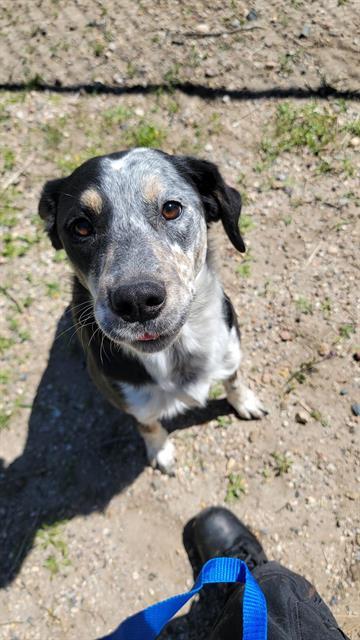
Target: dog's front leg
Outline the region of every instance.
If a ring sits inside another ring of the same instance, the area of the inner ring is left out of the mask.
[[[248,386],[243,383],[239,371],[236,371],[229,379],[224,382],[224,385],[228,401],[235,410],[239,416],[245,419],[259,419],[268,413],[256,395]]]
[[[147,456],[149,462],[154,468],[157,467],[164,473],[170,475],[174,475],[175,455],[175,447],[168,437],[168,433],[157,419],[150,424],[143,424],[139,423],[139,431],[144,440],[146,448]]]

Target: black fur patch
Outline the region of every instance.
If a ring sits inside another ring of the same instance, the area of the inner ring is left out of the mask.
[[[237,317],[233,306],[228,296],[224,292],[223,303],[223,313],[225,321],[230,330],[234,325],[240,339],[240,329],[238,323]]]

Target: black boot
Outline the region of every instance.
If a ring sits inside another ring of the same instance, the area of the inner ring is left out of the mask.
[[[267,562],[267,558],[261,545],[255,536],[235,515],[225,508],[219,507],[210,507],[199,514],[193,521],[193,542],[202,563],[214,557],[219,556],[235,557],[246,562],[250,570]]]

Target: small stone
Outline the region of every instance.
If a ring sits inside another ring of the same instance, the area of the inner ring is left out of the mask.
[[[350,144],[352,147],[356,147],[360,145],[360,137],[354,137],[350,139]]]
[[[325,356],[328,354],[329,350],[329,348],[327,344],[323,343],[321,343],[318,348],[318,354],[321,356]]]
[[[279,332],[281,333],[279,334],[282,341],[284,341],[284,342],[293,340],[293,335],[287,330],[285,329]]]
[[[246,14],[246,19],[249,21],[254,21],[258,19],[258,15],[255,9],[251,9],[247,15]]]
[[[214,67],[207,67],[205,70],[205,76],[210,78],[219,75],[219,71]]]
[[[306,503],[311,506],[315,506],[316,502],[316,499],[312,496],[307,496],[306,499]]]
[[[360,405],[359,403],[355,403],[351,405],[351,409],[354,415],[358,417],[359,415],[360,417]]]
[[[360,562],[357,562],[350,567],[350,571],[351,577],[354,582],[356,582],[360,581]]]
[[[327,252],[331,255],[337,255],[339,251],[338,247],[335,245],[329,245],[327,249]]]
[[[310,26],[306,24],[305,24],[300,34],[299,35],[300,38],[308,38],[310,35]]]
[[[195,28],[195,30],[199,33],[209,33],[210,29],[209,25],[205,23],[199,23]]]
[[[272,69],[276,67],[277,66],[277,62],[273,60],[269,60],[265,63],[265,67],[268,69]]]
[[[121,85],[124,83],[124,78],[118,74],[114,74],[113,79],[113,80],[116,84]]]
[[[353,355],[353,359],[357,362],[360,362],[360,350],[359,352],[355,352]]]
[[[300,411],[295,414],[295,421],[300,424],[306,424],[308,421],[308,416],[307,412],[303,411]]]
[[[340,394],[341,396],[345,396],[348,395],[348,390],[344,388],[340,390]]]

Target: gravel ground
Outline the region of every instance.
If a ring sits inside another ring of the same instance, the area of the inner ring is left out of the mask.
[[[148,604],[190,586],[193,574],[182,544],[183,525],[201,509],[211,504],[226,504],[258,534],[269,556],[300,572],[313,581],[353,640],[360,637],[359,418],[353,414],[360,402],[358,277],[360,108],[358,100],[236,100],[227,95],[207,100],[176,91],[122,96],[44,93],[29,89],[0,94],[1,152],[0,181],[1,201],[0,378],[0,558],[1,564],[0,623],[3,640],[63,639],[96,637],[115,627],[123,617]],[[121,415],[105,403],[89,381],[67,310],[70,298],[70,270],[62,253],[54,253],[35,214],[40,188],[46,179],[68,173],[86,157],[140,143],[211,159],[244,196],[243,229],[249,251],[243,257],[234,252],[219,227],[213,230],[223,282],[237,310],[242,332],[245,374],[271,413],[261,423],[237,420],[221,397],[223,389],[215,387],[208,407],[170,424],[177,450],[177,474],[171,479],[147,467],[143,446],[130,417]],[[357,39],[353,2],[331,3],[326,19],[340,58],[343,52],[343,37],[352,42]],[[229,10],[207,10],[201,4],[179,22],[179,30],[227,24]],[[264,61],[281,54],[275,44],[260,60],[256,79],[248,67],[243,85],[271,86],[275,69],[264,72]],[[294,31],[309,19],[296,5],[276,2],[256,5],[263,20],[276,8],[299,18],[290,28]],[[356,70],[350,58],[340,86],[353,89]],[[143,54],[149,73],[145,82],[159,82],[159,65]],[[222,70],[222,49],[214,43],[211,53]],[[268,24],[262,26],[269,38],[281,37],[276,23],[272,32]],[[70,67],[63,78],[73,83],[80,73]],[[79,67],[83,80],[91,83],[89,59],[87,67]],[[231,83],[233,70],[220,72],[221,83]],[[153,3],[141,3],[148,25]],[[16,61],[10,80],[21,81]],[[38,71],[34,59],[29,57],[32,78]],[[203,61],[198,67],[212,86]],[[181,56],[178,74],[187,72]],[[173,3],[171,11],[182,11],[180,3]],[[201,637],[189,624],[190,637]],[[185,637],[181,627],[171,637]],[[256,39],[260,28],[245,37]],[[50,20],[47,35],[57,26]]]

